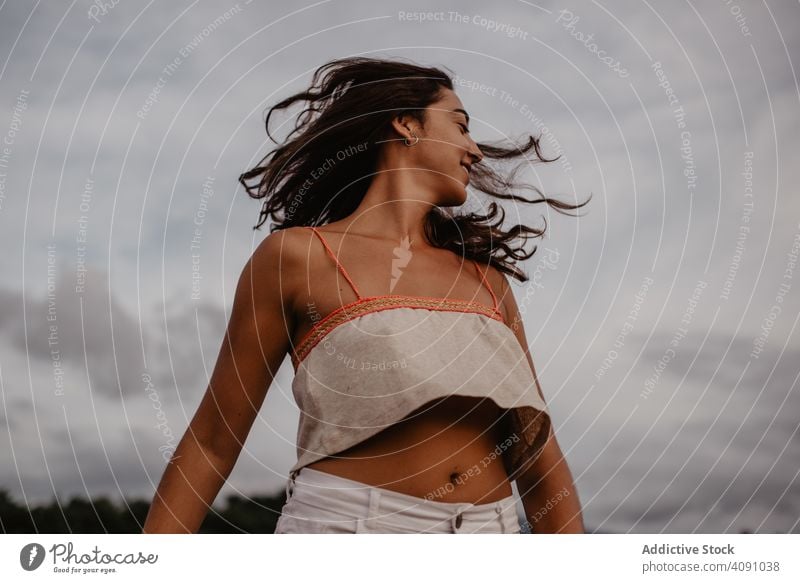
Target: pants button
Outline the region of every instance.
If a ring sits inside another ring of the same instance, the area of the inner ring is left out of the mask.
[[[463,516],[462,513],[459,513],[456,518],[455,524],[456,528],[460,528],[463,520]]]

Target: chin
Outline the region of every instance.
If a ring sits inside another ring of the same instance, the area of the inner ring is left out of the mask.
[[[467,195],[466,188],[464,188],[459,191],[449,191],[443,195],[440,201],[439,206],[447,207],[454,206],[460,206],[464,204],[467,200]]]

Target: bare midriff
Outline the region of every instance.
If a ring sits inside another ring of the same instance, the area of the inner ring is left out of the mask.
[[[434,501],[483,504],[497,501],[513,494],[502,458],[502,453],[497,453],[496,448],[501,442],[501,423],[497,420],[503,411],[489,398],[449,396],[425,404],[395,424],[366,440],[340,453],[311,463],[307,467],[378,487]]]

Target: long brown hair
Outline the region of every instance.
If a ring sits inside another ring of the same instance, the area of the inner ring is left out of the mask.
[[[256,230],[271,216],[273,221],[271,232],[295,226],[319,225],[339,220],[351,214],[361,202],[376,171],[380,144],[393,136],[390,121],[406,113],[425,125],[425,108],[439,100],[442,88],[453,90],[452,76],[438,68],[421,66],[396,60],[355,57],[330,61],[316,70],[310,88],[285,98],[270,109],[265,120],[267,136],[277,144],[269,129],[270,118],[276,110],[285,109],[299,101],[308,103],[283,143],[269,153],[252,169],[240,175],[239,181],[252,198],[264,200]],[[526,255],[524,245],[528,237],[542,237],[547,227],[547,220],[541,230],[521,224],[502,231],[505,210],[492,200],[485,215],[474,213],[458,214],[435,207],[426,215],[425,234],[430,244],[497,268],[523,282],[529,279],[513,262],[528,259],[536,252],[536,246]],[[543,157],[537,137],[529,136],[525,145],[506,147],[497,144],[477,143],[485,158],[471,167],[470,183],[475,189],[493,197],[535,204],[545,202],[559,212],[577,209],[590,202],[573,205],[546,197],[536,186],[514,183],[514,177],[523,164],[557,161]],[[535,160],[525,159],[507,175],[501,175],[487,164],[487,160],[511,160],[525,155],[533,149]],[[542,198],[530,200],[511,192],[524,187],[535,191]],[[517,237],[524,239],[518,246],[512,247]],[[259,177],[255,184],[249,185],[247,181]]]

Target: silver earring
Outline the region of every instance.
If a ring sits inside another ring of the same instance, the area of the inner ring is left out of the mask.
[[[414,135],[415,141],[410,143],[408,138],[405,138],[404,141],[405,145],[410,147],[411,146],[416,145],[419,141],[419,137],[414,134],[412,131],[412,135]]]

